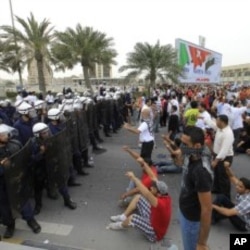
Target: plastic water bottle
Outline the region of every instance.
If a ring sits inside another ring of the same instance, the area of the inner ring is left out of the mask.
[[[93,156],[90,156],[89,160],[89,164],[94,164],[94,160]]]
[[[178,248],[174,243],[173,245],[173,240],[168,238],[164,238],[162,242],[162,246],[166,247],[167,250],[178,250]]]

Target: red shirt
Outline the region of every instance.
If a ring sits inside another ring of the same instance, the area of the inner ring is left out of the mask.
[[[162,239],[166,233],[169,226],[170,221],[171,217],[171,212],[172,204],[171,197],[168,195],[164,196],[158,197],[158,203],[157,207],[155,207],[151,206],[151,216],[150,221],[151,219],[151,224],[154,230],[158,241]]]
[[[151,179],[146,172],[143,171],[141,178],[141,181],[144,185],[146,187],[149,189],[152,185],[152,181]],[[157,179],[158,176],[156,167],[152,166],[151,168]]]

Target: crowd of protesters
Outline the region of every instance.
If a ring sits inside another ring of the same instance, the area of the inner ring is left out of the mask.
[[[239,153],[250,154],[250,87],[245,87],[233,89],[229,86],[216,86],[188,85],[175,87],[171,86],[155,88],[149,97],[145,94],[140,95],[133,103],[130,99],[127,103],[127,120],[123,128],[139,136],[140,155],[132,154],[142,164],[143,174],[140,181],[134,177],[133,173],[126,174],[132,181],[134,190],[128,189],[121,197],[128,207],[124,213],[110,218],[113,222],[109,225],[110,229],[119,230],[130,226],[140,228],[150,241],[161,240],[164,234],[155,220],[155,213],[163,218],[161,229],[166,233],[169,226],[169,218],[171,214],[170,192],[162,192],[155,184],[158,180],[158,174],[165,173],[183,173],[179,203],[179,218],[182,235],[184,250],[208,249],[208,239],[211,224],[215,224],[222,219],[229,218],[233,225],[240,231],[248,231],[250,227],[250,178],[236,178],[230,169],[233,162],[233,157]],[[167,160],[159,162],[151,162],[154,157],[155,135],[162,129],[168,133],[162,136],[163,142],[169,154]],[[152,198],[148,193],[141,189],[141,183],[144,183],[145,175],[151,178],[151,186],[144,184],[156,198],[152,203]],[[231,181],[236,185],[237,199],[236,205],[231,200]],[[127,205],[127,197],[133,194],[134,198]],[[165,204],[165,215],[161,214],[163,204]],[[132,213],[136,207],[139,211],[139,215]],[[216,195],[214,202],[212,194]],[[126,149],[130,154],[132,150]],[[134,195],[139,191],[140,195]],[[162,203],[158,202],[162,199]]]

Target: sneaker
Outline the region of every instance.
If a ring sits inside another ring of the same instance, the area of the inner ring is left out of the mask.
[[[122,226],[122,222],[113,222],[115,223],[110,223],[107,228],[107,229],[116,230],[121,230],[125,228]]]
[[[121,222],[125,220],[122,218],[122,215],[117,215],[115,216],[111,216],[110,219],[111,221],[116,222]]]

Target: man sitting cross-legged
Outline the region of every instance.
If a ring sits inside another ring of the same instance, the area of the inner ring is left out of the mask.
[[[150,159],[145,159],[141,158],[139,154],[135,151],[131,150],[128,146],[124,146],[123,149],[124,151],[128,153],[138,162],[142,169],[142,174],[140,179],[141,179],[142,184],[149,189],[151,186],[152,178],[156,178],[158,177],[156,168],[153,164],[152,160]],[[134,195],[138,194],[139,193],[139,189],[138,188],[132,180],[131,179],[127,188],[126,187],[126,192],[124,192],[121,196],[121,198],[120,205],[126,207],[132,199]],[[144,165],[147,164],[151,169],[151,171],[145,171]]]
[[[168,188],[166,184],[162,181],[160,181],[155,178],[152,179],[152,184],[150,189],[146,188],[139,179],[135,176],[133,172],[127,172],[126,175],[135,183],[139,190],[141,194],[136,195],[132,200],[127,208],[123,214],[115,216],[111,216],[110,220],[114,222],[109,224],[108,229],[117,230],[127,228],[132,226],[140,229],[145,235],[149,241],[154,242],[158,241],[162,239],[166,233],[170,222],[171,214],[171,198],[168,194]],[[144,164],[145,171],[151,172],[150,167],[146,164]],[[139,214],[133,213],[137,208]],[[138,161],[143,161],[140,157]]]
[[[244,177],[239,179],[235,176],[230,168],[230,162],[224,162],[224,166],[229,177],[232,183],[235,185],[237,193],[236,198],[236,204],[230,201],[229,198],[222,194],[217,195],[213,205],[213,209],[212,220],[213,224],[214,224],[223,219],[228,218],[234,227],[240,231],[246,232],[250,230],[250,180]]]

